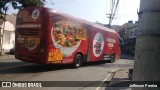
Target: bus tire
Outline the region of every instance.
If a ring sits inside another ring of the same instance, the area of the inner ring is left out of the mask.
[[[79,68],[81,66],[82,62],[82,55],[80,54],[76,54],[73,65],[75,69],[76,68]]]
[[[116,62],[115,61],[115,55],[113,53],[111,56],[110,63]]]

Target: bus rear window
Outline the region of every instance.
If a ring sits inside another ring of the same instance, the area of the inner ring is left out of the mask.
[[[40,18],[40,10],[39,9],[35,9],[29,8],[31,9],[24,9],[20,11],[17,17],[18,18],[18,22],[22,23],[29,22],[39,22]]]

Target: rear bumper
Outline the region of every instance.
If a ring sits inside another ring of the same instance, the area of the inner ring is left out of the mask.
[[[48,61],[48,59],[49,58],[45,57],[45,54],[41,55],[29,55],[15,54],[15,58],[22,61],[27,62],[41,64],[72,64],[73,63],[73,59],[71,58],[63,58],[63,60],[54,60]]]
[[[112,56],[112,54],[104,54],[103,56],[103,60],[110,61]],[[119,55],[115,55],[115,60],[121,59],[120,58],[120,56]]]
[[[44,60],[46,60],[44,56],[45,55],[25,55],[19,54],[15,54],[15,58],[22,61],[27,62],[41,64],[46,64],[46,61]]]
[[[105,54],[104,53],[103,58],[102,60],[106,60],[107,61],[111,60],[111,55],[109,54]]]

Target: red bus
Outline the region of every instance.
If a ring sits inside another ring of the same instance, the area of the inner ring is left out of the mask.
[[[92,62],[96,61],[109,60],[113,62],[119,58],[120,58],[119,35],[116,31],[115,31],[105,27],[79,19],[74,17],[57,11],[52,9],[41,7],[29,7],[19,11],[16,22],[16,38],[15,46],[16,50],[15,55],[16,59],[27,62],[43,64],[72,64],[76,67],[78,67],[84,62]]]

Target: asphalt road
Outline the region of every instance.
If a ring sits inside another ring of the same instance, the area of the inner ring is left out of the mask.
[[[81,67],[77,69],[74,69],[70,66],[72,65],[41,65],[23,62],[20,61],[15,59],[12,59],[8,60],[0,60],[0,81],[78,81],[76,82],[85,81],[102,81],[110,81],[109,75],[110,77],[111,73],[111,72],[116,70],[123,69],[132,68],[133,66],[134,60],[120,59],[120,60],[113,63],[106,63],[102,62],[94,63],[89,63],[85,64]],[[101,87],[101,83],[97,84],[97,86],[92,87],[88,86],[91,84],[89,82],[88,85],[83,87],[52,87],[34,88],[29,88],[30,89],[37,90],[79,90],[104,90],[105,88],[106,87]],[[29,89],[28,88],[0,88],[0,90],[23,90],[27,90]],[[66,83],[61,83],[64,84]]]

